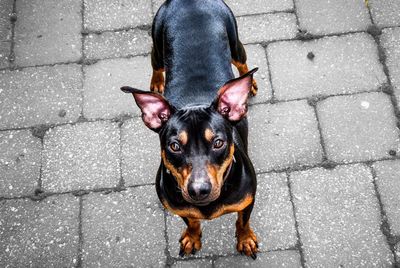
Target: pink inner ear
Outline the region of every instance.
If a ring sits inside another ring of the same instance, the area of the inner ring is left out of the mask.
[[[134,92],[134,96],[137,103],[142,112],[142,118],[147,127],[154,129],[161,127],[163,122],[167,121],[170,116],[170,110],[169,106],[165,100],[164,101],[160,95],[160,97],[152,93],[148,94],[135,94]]]
[[[226,84],[220,89],[219,94],[218,110],[221,114],[227,118],[232,121],[237,121],[247,114],[247,102],[248,96],[251,86],[252,76],[250,75],[241,79],[230,82]]]

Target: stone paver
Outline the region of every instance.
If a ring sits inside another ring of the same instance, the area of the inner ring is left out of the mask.
[[[326,170],[322,168],[318,168],[301,172],[295,172],[290,175],[297,219],[299,226],[300,238],[303,244],[303,249],[307,266],[312,267],[389,267],[394,260],[385,238],[380,229],[380,214],[378,202],[375,194],[372,175],[368,167],[361,165],[353,166],[341,166],[331,170]]]
[[[317,35],[358,31],[366,30],[371,23],[368,10],[363,0],[350,1],[344,0],[338,0],[334,1],[328,0],[295,0],[297,10],[296,11],[298,16],[301,29],[313,34]]]
[[[43,187],[46,191],[57,192],[61,192],[82,189],[91,189],[117,186],[120,179],[119,154],[120,156],[120,136],[118,127],[116,123],[105,122],[82,123],[74,125],[68,125],[57,127],[48,131],[44,138],[43,167],[43,176],[42,181]]]
[[[159,138],[157,134],[146,127],[141,118],[135,118],[125,122],[122,127],[121,134],[122,157],[122,161],[121,165],[122,169],[122,175],[126,186],[142,184],[154,183],[159,165],[160,165],[160,151]]]
[[[15,29],[15,63],[19,66],[27,66],[56,63],[61,62],[69,62],[78,61],[81,57],[81,10],[81,0],[56,1],[48,0],[22,0],[16,2],[17,19]]]
[[[120,86],[129,86],[144,90],[149,90],[151,75],[151,62],[150,57],[139,56],[129,59],[114,59],[101,61],[95,64],[87,66],[84,69],[86,79],[84,83],[84,116],[88,118],[114,118],[124,114],[135,115],[140,115],[140,111],[136,105],[132,95],[124,93],[120,90]]]
[[[99,193],[93,193],[84,197],[82,217],[82,228],[84,233],[83,242],[83,263],[85,267],[92,267],[96,266],[109,267],[164,267],[165,259],[164,251],[165,247],[164,230],[164,218],[153,186],[147,186],[145,187],[135,188],[120,192],[113,193],[106,195]]]
[[[391,161],[377,162],[372,166],[376,172],[376,180],[381,199],[392,231],[393,235],[400,235],[400,209],[399,211],[400,197],[399,195],[400,191],[400,159],[395,161]]]
[[[323,95],[349,93],[374,90],[387,81],[383,68],[379,61],[376,43],[370,35],[364,34],[354,34],[338,37],[329,37],[307,42],[296,41],[280,42],[269,45],[267,49],[271,68],[271,76],[276,99],[292,99],[309,97],[313,95]],[[313,52],[314,58],[310,60],[307,55]]]
[[[296,18],[294,14],[290,13],[277,13],[275,14],[263,14],[251,16],[239,17],[237,19],[239,37],[242,43],[256,43],[270,41],[274,40],[289,39],[294,38],[298,32],[296,24]]]
[[[0,267],[73,267],[77,263],[78,243],[78,229],[79,199],[71,195],[63,195],[49,197],[39,202],[33,201],[27,199],[0,201]]]
[[[196,259],[198,260],[180,261],[177,262],[173,265],[171,266],[174,268],[211,268],[213,267],[212,262],[212,260],[206,259]]]
[[[248,114],[249,122],[249,154],[257,171],[265,171],[273,169],[284,169],[292,166],[305,165],[310,165],[318,163],[322,160],[322,151],[316,118],[312,107],[308,105],[306,101],[294,101],[285,103],[273,104],[263,104],[251,106]]]
[[[137,29],[114,32],[106,32],[99,34],[96,33],[87,35],[84,40],[84,54],[87,59],[98,59],[122,57],[132,56],[146,53],[150,53],[152,44],[151,38],[148,31]]]
[[[58,65],[54,66],[25,68],[21,70],[12,71],[6,70],[0,72],[0,118],[1,122],[0,129],[28,127],[39,124],[53,124],[58,123],[73,122],[77,120],[80,114],[81,106],[82,74],[78,65],[72,64],[70,65]]]
[[[0,196],[5,197],[15,197],[17,196],[33,194],[34,190],[37,185],[40,176],[41,154],[42,145],[40,139],[33,136],[29,130],[23,130],[19,131],[10,131],[0,132]]]
[[[243,0],[226,0],[225,3],[230,7],[233,12],[235,16],[264,13],[280,11],[286,11],[293,10],[293,1],[287,0]]]
[[[289,195],[286,178],[285,174],[264,174],[258,176],[258,185],[255,206],[251,216],[251,225],[257,235],[259,242],[259,248],[262,252],[279,249],[286,249],[295,246],[297,240],[295,231],[292,206],[289,199]],[[237,213],[232,213],[210,221],[202,221],[202,228],[203,232],[202,239],[203,246],[198,255],[202,256],[236,254],[235,223],[237,217]],[[167,228],[171,255],[178,258],[179,246],[178,239],[186,226],[180,217],[169,215],[167,219]]]
[[[392,29],[384,29],[381,36],[381,40],[382,44],[385,49],[386,56],[386,64],[389,70],[390,79],[394,88],[395,93],[397,97],[398,103],[400,103],[400,64],[399,66],[400,58],[400,28],[394,28]]]
[[[84,27],[90,31],[99,31],[126,28],[130,28],[142,25],[151,25],[151,0],[138,0],[134,1],[126,0],[84,0]]]
[[[400,26],[400,2],[397,0],[387,0],[383,1],[377,0],[369,0],[369,4],[371,12],[372,17],[374,21],[374,23],[381,27],[396,26]]]
[[[0,68],[4,68],[8,66],[8,62],[10,53],[11,45],[11,27],[10,14],[12,13],[13,7],[13,0],[2,0],[4,1],[0,1]]]
[[[396,121],[389,97],[383,93],[365,93],[360,95],[332,97],[318,103],[317,107],[323,138],[328,159],[338,162],[343,162],[366,161],[382,158],[390,156],[389,151],[393,150],[399,153],[400,149],[399,131],[396,127]]]
[[[300,257],[298,252],[293,250],[289,250],[285,251],[274,251],[266,253],[259,253],[256,260],[249,259],[243,256],[223,257],[219,258],[215,261],[215,267],[219,268],[226,267],[238,268],[245,267],[267,267],[271,268],[286,267],[291,268],[302,267],[300,261]]]

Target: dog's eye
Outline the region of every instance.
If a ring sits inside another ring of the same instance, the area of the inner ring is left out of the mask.
[[[219,149],[223,147],[224,143],[224,141],[220,139],[218,139],[214,141],[213,148],[215,149]]]
[[[181,150],[180,145],[176,142],[174,142],[169,145],[170,149],[174,152],[180,152]]]

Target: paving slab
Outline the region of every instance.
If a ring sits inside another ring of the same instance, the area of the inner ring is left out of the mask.
[[[48,0],[22,0],[16,2],[17,19],[15,27],[15,45],[14,49],[15,55],[15,62],[17,66],[28,66],[78,61],[81,57],[82,44],[81,39],[82,20],[81,15],[81,0],[56,1]]]
[[[286,249],[295,246],[297,241],[292,206],[290,201],[286,178],[285,174],[264,174],[258,176],[258,185],[255,205],[251,217],[251,225],[258,238],[260,252],[262,252],[279,249]],[[235,224],[237,217],[237,213],[231,213],[210,221],[202,221],[202,250],[195,255],[202,256],[236,254]],[[170,247],[170,252],[173,257],[178,257],[179,249],[179,239],[185,227],[184,223],[180,217],[168,214],[167,221],[168,239]]]
[[[99,31],[119,29],[126,28],[130,28],[142,25],[150,25],[152,17],[152,9],[150,0],[138,0],[134,1],[126,0],[84,0],[84,27],[90,31]]]
[[[117,186],[120,179],[120,132],[116,123],[106,122],[99,122],[83,123],[61,126],[48,130],[44,138],[44,143],[42,181],[42,185],[45,191],[56,192],[61,192],[85,189],[92,189]]]
[[[265,253],[261,253],[257,254],[257,259],[253,260],[247,257],[243,256],[236,256],[224,257],[218,258],[215,262],[215,267],[235,267],[239,268],[244,267],[267,267],[271,268],[286,267],[294,268],[298,267],[302,267],[300,261],[300,257],[298,251],[292,250],[288,250],[286,251],[274,251]]]
[[[389,96],[383,93],[366,93],[349,96],[341,96],[329,98],[316,104],[323,138],[328,159],[338,162],[344,162],[367,161],[389,157],[391,149],[400,153],[400,144],[399,131],[396,125],[396,120],[391,102]]]
[[[400,2],[396,0],[387,0],[383,1],[377,0],[369,0],[369,5],[374,23],[381,27],[400,26]]]
[[[400,61],[400,28],[394,28],[392,29],[384,29],[381,38],[381,43],[385,49],[386,57],[386,64],[389,70],[389,74],[391,82],[394,88],[395,95],[397,96],[398,103],[400,103],[400,65],[398,64]]]
[[[13,197],[33,194],[35,187],[37,187],[40,174],[42,145],[40,139],[33,136],[29,130],[23,130],[19,131],[8,131],[0,132],[0,196],[5,197]]]
[[[294,0],[296,5],[296,12],[298,16],[300,27],[303,30],[315,35],[320,35],[337,33],[341,33],[366,30],[371,23],[368,9],[364,1],[360,0],[355,1],[339,0],[335,1],[325,0]]]
[[[123,86],[129,86],[144,90],[149,90],[152,71],[150,57],[140,56],[128,59],[113,59],[100,61],[92,65],[84,67],[85,78],[84,85],[84,103],[83,108],[84,116],[91,119],[100,118],[115,118],[124,115],[140,115],[140,110],[136,105],[132,95],[124,93],[119,88]]]
[[[315,95],[328,95],[350,93],[375,90],[379,88],[382,84],[388,82],[383,71],[383,67],[379,61],[377,47],[373,38],[367,34],[361,33],[336,37],[329,37],[306,42],[298,41],[279,42],[271,44],[267,47],[268,57],[271,68],[271,76],[276,99],[286,100],[309,97]],[[308,58],[310,54],[314,57],[312,59]]]
[[[389,222],[392,233],[394,235],[400,236],[400,209],[399,211],[400,197],[399,195],[400,191],[400,160],[394,160],[390,161],[377,162],[372,166],[376,172],[376,181],[380,195],[381,200]]]
[[[153,185],[145,187],[133,188],[126,191],[112,193],[105,195],[101,193],[94,193],[84,196],[82,216],[83,244],[83,267],[89,267],[164,267],[166,259],[164,252],[165,248],[164,227],[164,220],[163,213]]]
[[[308,105],[306,101],[294,101],[285,103],[271,104],[262,104],[251,106],[248,113],[249,123],[249,153],[257,172],[284,169],[290,167],[302,165],[312,165],[322,161],[322,151],[316,117],[313,108]]]
[[[73,122],[77,120],[80,114],[82,98],[81,96],[82,84],[82,74],[79,66],[74,64],[62,65],[39,67],[25,68],[21,70],[5,70],[0,72],[0,111],[1,129],[29,127],[39,124],[51,124]]]
[[[84,38],[84,57],[90,60],[133,56],[152,52],[151,51],[152,42],[148,31],[137,29],[133,29],[131,30],[112,32],[95,33],[89,34]]]
[[[73,267],[77,264],[78,242],[79,237],[78,232],[79,199],[71,195],[62,195],[49,197],[39,202],[27,199],[11,200],[5,200],[0,202],[0,240],[0,267]]]
[[[157,134],[146,127],[141,118],[135,118],[123,123],[121,130],[122,164],[121,165],[123,178],[126,186],[154,183],[160,162],[161,161],[160,152],[159,138]]]
[[[208,259],[196,259],[192,260],[178,261],[176,263],[172,265],[172,267],[177,268],[211,268],[213,267],[212,260]]]
[[[379,206],[375,194],[372,175],[368,167],[363,165],[340,166],[332,170],[320,168],[299,172],[292,173],[290,177],[300,236],[302,242],[306,266],[311,267],[390,267],[393,262],[393,257],[385,238],[380,229],[381,220]]]
[[[225,3],[230,7],[233,12],[235,16],[248,15],[254,14],[267,13],[281,11],[289,11],[293,10],[293,1],[287,0],[246,0],[242,1],[238,0],[226,0]]]
[[[277,13],[275,14],[262,14],[250,16],[238,17],[237,20],[238,30],[239,34],[239,38],[243,44],[252,43],[257,43],[270,41],[275,40],[290,39],[295,37],[298,32],[296,22],[296,16],[292,13]]]
[[[11,25],[10,14],[12,13],[13,9],[13,5],[14,1],[12,0],[4,0],[0,2],[0,68],[4,68],[8,66],[9,64],[9,57],[11,50],[11,35],[12,37],[11,29]]]

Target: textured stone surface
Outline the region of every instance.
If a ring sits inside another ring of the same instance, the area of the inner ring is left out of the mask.
[[[296,19],[293,13],[278,13],[276,14],[265,14],[250,16],[241,17],[237,18],[239,37],[242,43],[254,43],[258,42],[275,40],[286,39],[294,38],[297,33]]]
[[[269,45],[267,50],[271,68],[271,76],[276,98],[279,99],[292,99],[308,97],[315,95],[326,95],[348,93],[353,93],[363,91],[368,91],[376,89],[387,80],[382,67],[378,59],[378,54],[376,44],[371,36],[364,34],[353,34],[339,37],[329,37],[307,42],[296,41],[280,42]],[[311,52],[315,55],[311,61],[307,56]]]
[[[117,186],[120,178],[119,157],[120,144],[119,143],[120,137],[119,130],[116,123],[104,122],[95,122],[91,123],[82,123],[74,125],[67,125],[50,129],[46,134],[44,138],[43,167],[43,177],[42,179],[43,187],[46,191],[59,192],[83,189],[92,189],[102,187],[112,187]]]
[[[171,266],[174,268],[212,268],[212,260],[206,259],[195,259],[197,260],[179,261],[177,262],[173,265]]]
[[[226,267],[238,268],[247,267],[266,267],[273,268],[284,267],[288,267],[293,268],[302,267],[300,261],[300,257],[298,252],[293,250],[289,250],[285,251],[274,251],[266,253],[259,253],[256,260],[253,260],[247,257],[243,256],[224,257],[218,258],[215,262],[215,267],[219,268]]]
[[[137,29],[132,30],[113,32],[106,32],[99,34],[96,33],[87,35],[84,40],[84,54],[87,59],[98,59],[133,56],[146,53],[150,53],[152,44],[150,34],[149,36],[148,31]]]
[[[310,165],[320,162],[322,158],[322,152],[316,118],[313,109],[304,101],[297,101],[275,104],[264,104],[256,105],[251,107],[248,114],[249,122],[249,154],[257,171],[265,171],[273,169],[281,169],[298,165]]]
[[[92,267],[96,266],[109,267],[164,267],[165,260],[164,251],[165,247],[164,230],[164,219],[154,187],[146,186],[147,187],[134,188],[121,192],[111,193],[107,195],[94,193],[84,197],[82,215],[83,219],[82,226],[84,234],[83,241],[83,263],[85,267]]]
[[[377,162],[372,166],[376,172],[376,180],[382,203],[385,211],[388,218],[391,229],[393,235],[400,235],[400,212],[399,208],[400,200],[400,159],[395,161],[391,161]]]
[[[380,212],[372,181],[372,176],[368,167],[360,165],[341,166],[331,170],[318,168],[301,172],[294,172],[290,176],[300,235],[307,265],[311,267],[352,267],[357,266],[390,267],[393,257],[383,234],[380,229]]]
[[[370,0],[369,3],[370,8],[372,17],[374,21],[374,23],[381,27],[395,26],[399,26],[400,24],[400,2],[397,0],[387,0],[383,1],[379,0]]]
[[[126,186],[142,184],[154,183],[159,165],[161,160],[160,151],[159,138],[157,134],[146,127],[141,119],[142,118],[135,118],[124,123],[121,130],[122,160],[121,166],[122,168],[122,175]]]
[[[235,16],[265,13],[277,11],[287,11],[293,9],[293,1],[287,0],[243,0],[226,0],[225,3],[230,7],[233,12]]]
[[[151,24],[151,0],[138,0],[134,1],[126,0],[84,0],[84,27],[91,31],[99,31],[135,27],[140,25]]]
[[[21,0],[16,2],[17,20],[15,28],[15,45],[14,49],[16,58],[15,62],[19,66],[46,64],[61,62],[70,62],[79,60],[81,56],[81,1],[77,0],[56,1],[48,0]]]
[[[71,65],[59,65],[51,67],[42,67],[26,68],[22,70],[10,71],[9,70],[0,72],[0,117],[1,123],[0,128],[29,127],[38,124],[51,124],[77,121],[81,108],[81,101],[82,75],[78,65],[73,64]]]
[[[150,57],[144,57],[140,56],[129,59],[119,59],[105,60],[89,66],[86,66],[84,70],[86,78],[84,84],[84,115],[88,118],[114,118],[124,114],[135,115],[139,115],[140,113],[131,94],[123,93],[120,89],[121,86],[130,86],[144,90],[149,90],[151,75],[151,66]]]
[[[371,23],[367,7],[365,5],[364,1],[360,0],[355,1],[339,0],[334,1],[328,0],[295,0],[300,26],[301,29],[313,34],[319,35],[323,34],[340,33],[345,32],[366,30]]]
[[[11,43],[11,27],[10,14],[12,13],[13,7],[13,0],[2,0],[4,1],[0,1],[0,68],[3,68],[8,66],[8,62],[10,53]]]
[[[318,103],[317,108],[323,138],[328,159],[339,162],[365,161],[387,157],[389,157],[389,151],[394,150],[400,153],[400,143],[399,132],[396,126],[396,121],[389,97],[383,93],[367,93],[358,95],[348,96],[332,97]]]
[[[37,185],[40,176],[41,154],[42,145],[40,139],[33,137],[29,130],[22,130],[20,131],[10,131],[0,132],[0,196],[5,197],[12,197],[33,194],[34,190]]]
[[[398,103],[400,103],[400,64],[399,66],[400,58],[400,28],[394,28],[392,29],[384,29],[381,36],[381,40],[382,44],[385,49],[386,56],[387,56],[386,60],[386,64],[389,70],[390,79],[394,88],[395,93],[397,97]]]
[[[77,263],[78,241],[78,225],[79,203],[78,198],[71,195],[63,195],[57,196],[49,197],[39,202],[29,200],[29,199],[0,201],[0,267],[73,267]]]

